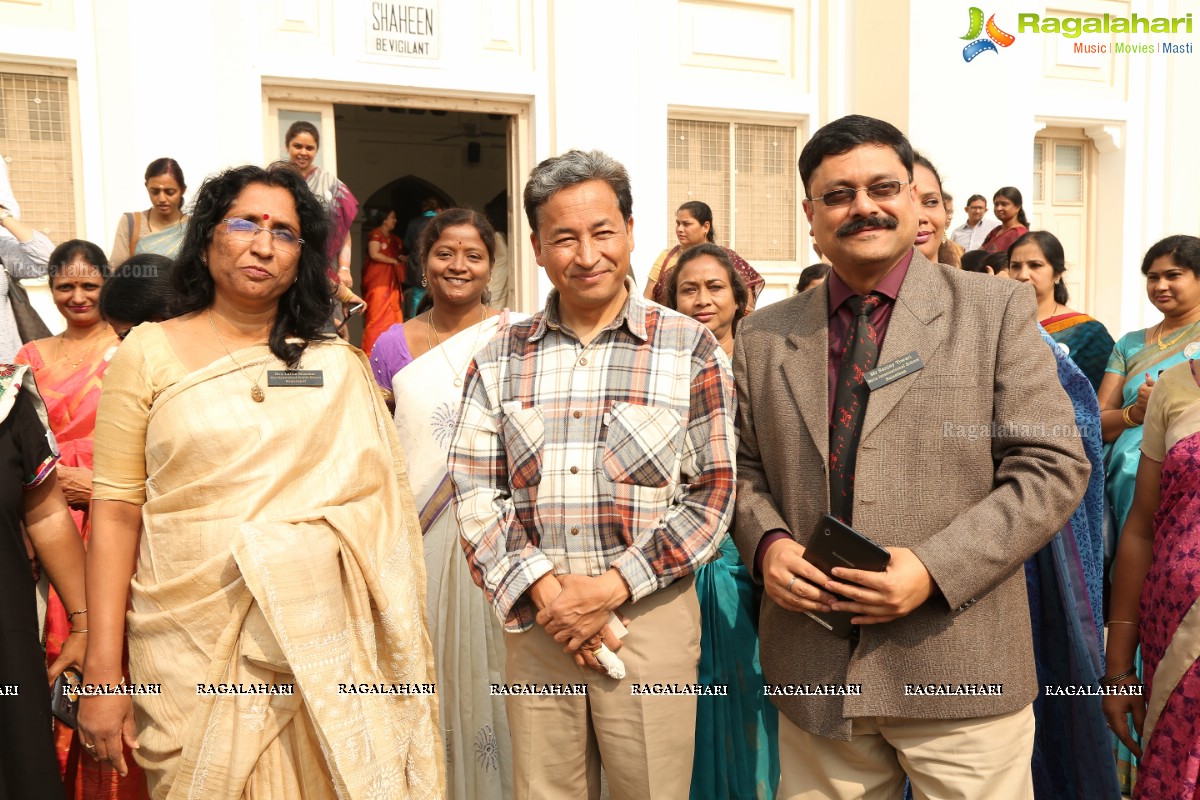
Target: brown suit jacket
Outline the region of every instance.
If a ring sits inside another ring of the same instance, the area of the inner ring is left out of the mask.
[[[1020,710],[1038,695],[1023,562],[1049,541],[1081,501],[1090,471],[1074,421],[1072,406],[1057,378],[1054,357],[1038,334],[1035,297],[1029,286],[932,264],[916,251],[896,301],[878,362],[880,366],[916,350],[925,368],[872,392],[865,413],[857,462],[853,526],[884,546],[911,548],[929,570],[940,592],[906,617],[889,623],[862,626],[858,645],[836,637],[803,614],[788,612],[764,598],[760,626],[762,664],[767,685],[861,684],[861,696],[772,696],[774,703],[795,724],[817,735],[849,740],[853,717],[886,716],[949,719],[987,716]],[[739,447],[735,539],[744,560],[752,566],[759,541],[772,529],[783,529],[805,545],[820,515],[828,510],[828,293],[823,287],[761,309],[738,324],[733,366],[739,398]],[[929,685],[980,686],[992,694],[906,694],[906,684],[928,689]]]

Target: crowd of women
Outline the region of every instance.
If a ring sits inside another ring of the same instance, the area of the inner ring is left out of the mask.
[[[367,221],[365,357],[335,336],[338,308],[361,302],[341,276],[357,204],[338,179],[312,165],[320,137],[301,122],[287,135],[290,164],[230,169],[206,181],[185,216],[183,171],[171,158],[154,161],[144,174],[152,208],[123,215],[110,258],[92,243],[74,239],[50,250],[15,214],[0,220],[13,240],[0,253],[12,277],[46,274],[65,327],[58,335],[22,336],[8,303],[0,307],[0,344],[9,325],[14,341],[0,368],[0,459],[10,477],[0,486],[3,682],[22,687],[0,715],[0,797],[130,798],[155,797],[509,797],[512,777],[504,702],[488,690],[504,671],[503,631],[470,577],[459,543],[445,458],[468,366],[492,334],[522,316],[488,301],[505,238],[480,212],[451,208],[428,218],[413,249],[396,237],[396,214],[386,210]],[[1200,671],[1200,564],[1196,560],[1200,492],[1200,238],[1174,235],[1151,246],[1141,264],[1148,296],[1163,319],[1114,342],[1100,322],[1068,306],[1064,247],[1050,231],[1029,231],[1019,192],[1007,186],[994,197],[999,226],[984,244],[994,275],[1028,283],[1094,469],[1086,499],[1054,541],[1025,564],[1039,677],[1043,686],[1147,686],[1143,695],[1038,698],[1034,769],[1037,797],[1192,797],[1198,778]],[[692,797],[772,797],[779,772],[776,711],[763,696],[756,627],[760,595],[729,537],[695,580],[702,611],[701,683],[729,686],[728,696],[700,698]],[[751,312],[765,281],[743,257],[719,244],[710,206],[693,200],[676,211],[677,245],[661,253],[648,273],[645,294],[703,323],[730,357],[739,321]],[[948,219],[937,169],[919,156],[912,177],[921,214],[915,246],[930,260],[944,260]],[[52,722],[49,683],[72,668],[90,686],[159,688],[155,693],[90,695]],[[401,297],[409,263],[419,263],[425,307],[405,320]],[[43,571],[52,587],[44,612],[35,610],[33,584]],[[800,289],[819,292],[824,270],[806,269]],[[407,687],[382,698],[338,688]],[[219,702],[196,685],[232,687]]]

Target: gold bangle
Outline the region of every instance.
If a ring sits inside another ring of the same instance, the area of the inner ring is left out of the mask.
[[[84,634],[88,633],[90,629],[84,629],[78,630],[74,629],[70,629],[69,634],[78,634],[76,633]]]
[[[1137,626],[1140,624],[1137,622],[1117,620],[1110,620],[1105,623],[1109,625],[1116,624],[1121,624]]]
[[[1134,406],[1130,405],[1124,407],[1122,411],[1123,419],[1129,428],[1137,427],[1138,423],[1134,422],[1131,416],[1131,410]]]
[[[87,613],[88,609],[86,608],[68,613],[66,616],[69,624],[73,618],[78,615]]]

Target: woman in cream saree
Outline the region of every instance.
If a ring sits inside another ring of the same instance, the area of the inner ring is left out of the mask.
[[[134,697],[138,759],[155,800],[353,800],[441,797],[444,782],[431,653],[424,618],[424,578],[419,529],[399,447],[365,361],[350,345],[317,335],[323,309],[280,324],[306,335],[280,341],[277,327],[241,334],[223,293],[272,313],[277,298],[280,318],[305,303],[304,292],[329,300],[320,247],[301,257],[297,231],[323,245],[324,212],[293,170],[241,167],[218,176],[212,203],[202,188],[190,245],[204,256],[181,257],[176,273],[212,275],[216,295],[209,305],[164,323],[139,326],[125,339],[106,375],[96,430],[94,531],[88,600],[96,642],[85,666],[85,681],[114,684],[110,655],[120,620],[111,595],[124,589],[117,574],[123,546],[137,541],[127,624],[131,686],[154,690]],[[108,698],[88,698],[80,712],[81,740],[97,756],[123,769],[117,739],[135,735],[124,709]],[[243,231],[229,222],[251,222],[257,230]]]

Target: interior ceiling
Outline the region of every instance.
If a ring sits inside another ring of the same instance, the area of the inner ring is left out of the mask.
[[[448,111],[391,107],[335,105],[335,118],[339,129],[363,129],[377,131],[383,128],[403,139],[409,137],[453,143],[478,141],[482,144],[504,144],[508,120],[506,116],[470,112]]]

